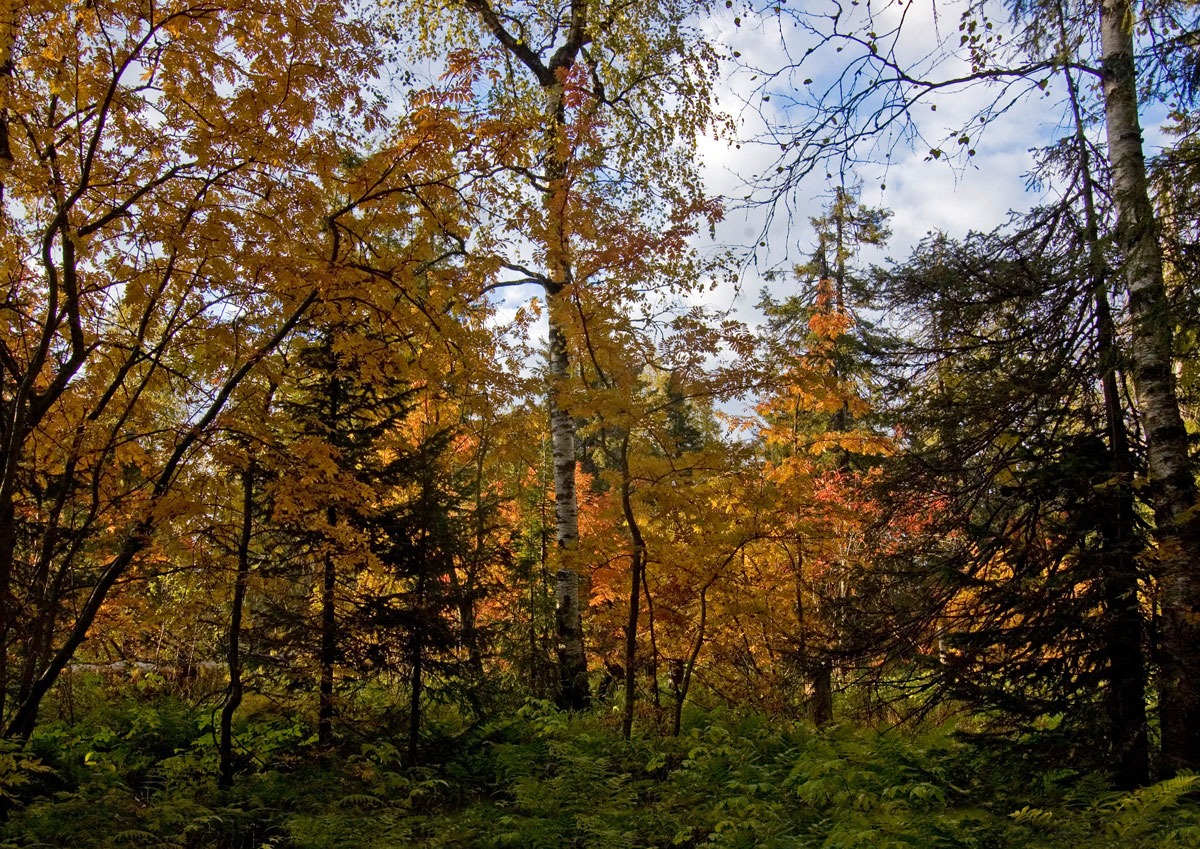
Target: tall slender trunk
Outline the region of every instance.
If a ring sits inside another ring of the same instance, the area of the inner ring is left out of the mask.
[[[641,570],[642,590],[646,601],[647,611],[647,622],[650,644],[649,668],[648,672],[653,703],[656,710],[662,709],[659,681],[659,661],[660,655],[657,642],[654,605],[648,584],[646,564],[644,562]]]
[[[10,140],[8,100],[10,96],[11,82],[15,68],[13,52],[21,24],[20,12],[26,6],[18,0],[4,0],[0,10],[0,200],[2,200],[7,180],[8,167],[13,160],[13,155]]]
[[[547,511],[548,505],[546,494],[551,479],[547,476],[547,444],[543,437],[539,478],[538,562],[535,568],[531,567],[529,578],[529,691],[535,698],[544,698],[551,693],[553,675],[549,668],[549,659],[544,652],[549,643],[550,622],[542,620],[540,602],[551,583],[549,568],[550,550],[549,544],[550,536]]]
[[[6,706],[9,674],[9,638],[13,603],[11,591],[12,579],[12,569],[16,553],[16,544],[15,511],[11,494],[6,487],[0,490],[0,717],[3,717]]]
[[[549,226],[547,253],[550,284],[547,288],[549,347],[549,402],[556,505],[556,535],[561,558],[555,584],[556,618],[560,684],[559,703],[564,709],[577,710],[586,708],[590,702],[582,624],[580,574],[572,556],[578,541],[578,508],[576,488],[575,424],[563,397],[569,376],[570,364],[565,319],[570,307],[570,288],[572,283],[567,232],[567,166],[564,149],[565,111],[563,86],[556,74],[551,82],[543,85],[547,114],[547,191],[545,207]]]
[[[815,659],[810,655],[809,676],[811,691],[808,707],[811,721],[818,727],[833,721],[833,687],[834,673],[831,652],[818,649]],[[835,221],[834,308],[839,316],[845,315],[846,259],[845,231],[846,196],[844,187],[838,186],[836,194]],[[835,432],[846,433],[854,421],[849,405],[848,388],[841,360],[835,355],[832,364],[832,375],[843,395],[841,406],[834,415],[832,425]],[[851,469],[850,453],[840,442],[835,450],[835,466],[839,473],[849,473]],[[840,618],[835,605],[832,617],[828,616],[830,627],[829,643],[836,644],[841,636]],[[844,593],[838,589],[835,594],[839,604]]]
[[[1145,698],[1147,678],[1142,646],[1143,618],[1138,599],[1138,580],[1136,518],[1132,481],[1134,468],[1117,377],[1120,356],[1108,294],[1107,270],[1103,255],[1088,142],[1085,132],[1076,82],[1069,68],[1064,68],[1074,123],[1078,164],[1083,180],[1083,196],[1090,279],[1096,312],[1098,364],[1103,395],[1111,479],[1106,487],[1106,512],[1111,518],[1103,526],[1102,579],[1105,603],[1104,640],[1107,663],[1106,709],[1115,783],[1123,790],[1145,784],[1150,777]],[[1067,44],[1065,22],[1059,9],[1059,24],[1063,45]]]
[[[44,665],[51,650],[62,586],[68,570],[60,568],[52,581],[51,572],[62,529],[61,516],[73,487],[82,431],[77,429],[76,438],[59,483],[59,491],[47,517],[32,580],[29,584],[26,607],[36,612],[27,624],[28,632],[26,653],[17,694],[17,703],[23,702],[29,695],[38,670]]]
[[[546,217],[545,237],[546,273],[543,283],[546,292],[549,342],[548,365],[549,378],[548,399],[555,484],[557,540],[561,559],[555,578],[556,631],[559,677],[558,704],[568,710],[586,709],[590,702],[581,613],[581,581],[572,555],[578,540],[578,521],[575,483],[574,424],[565,396],[569,372],[567,321],[571,304],[572,276],[568,220],[568,160],[567,117],[563,82],[587,44],[590,11],[589,0],[569,0],[561,31],[564,39],[545,62],[520,36],[506,29],[507,20],[486,0],[464,0],[507,54],[526,67],[541,90],[545,104],[545,185],[542,208]]]
[[[426,576],[423,568],[417,579],[416,597],[417,615],[414,619],[416,625],[411,636],[411,653],[410,662],[411,668],[410,687],[408,757],[411,763],[416,763],[419,752],[421,716],[421,700],[423,685],[425,584]]]
[[[1107,488],[1106,511],[1112,519],[1103,526],[1102,571],[1103,593],[1105,601],[1104,642],[1108,656],[1106,708],[1111,743],[1114,779],[1120,789],[1129,789],[1145,784],[1149,779],[1149,750],[1145,699],[1147,678],[1142,645],[1143,617],[1139,602],[1138,555],[1140,551],[1135,530],[1136,514],[1132,485],[1133,467],[1113,360],[1115,354],[1114,331],[1106,293],[1097,289],[1096,300],[1106,425],[1108,431],[1111,480]]]
[[[568,378],[569,362],[563,328],[551,317],[550,331],[550,375],[551,385],[549,397],[555,496],[556,538],[560,563],[555,575],[555,614],[559,678],[558,704],[564,709],[575,710],[585,709],[590,701],[582,626],[580,577],[573,559],[578,541],[578,514],[575,473],[575,440],[574,421],[560,401],[562,386]],[[552,317],[563,308],[551,306],[549,313]]]
[[[1200,767],[1200,571],[1197,565],[1200,522],[1194,473],[1188,454],[1186,433],[1179,410],[1172,356],[1174,321],[1164,282],[1162,258],[1148,183],[1139,121],[1132,27],[1136,15],[1129,0],[1104,0],[1100,10],[1103,86],[1108,152],[1129,303],[1132,371],[1145,427],[1151,499],[1155,517],[1156,561],[1162,613],[1159,695],[1163,759],[1169,769]]]
[[[706,634],[707,606],[706,593],[715,580],[715,575],[701,590],[699,598],[700,602],[700,615],[695,642],[677,683],[676,688],[672,732],[674,736],[678,736],[681,730],[682,710],[687,697],[693,675]]]
[[[619,460],[622,474],[620,496],[631,548],[631,566],[629,608],[626,630],[625,661],[625,700],[622,723],[622,733],[625,740],[631,739],[636,693],[636,656],[638,623],[640,608],[640,594],[646,557],[645,542],[633,510],[631,482],[628,461],[629,437],[627,433],[622,440]]]
[[[319,658],[319,668],[318,743],[324,747],[332,743],[332,723],[334,711],[333,697],[334,687],[334,670],[337,646],[336,621],[336,561],[332,551],[324,552],[322,566],[321,623]],[[335,508],[329,507],[327,511],[327,520],[330,527],[335,526],[337,517]]]
[[[242,474],[242,520],[237,550],[236,572],[229,624],[227,662],[230,681],[227,696],[220,715],[219,758],[219,786],[232,787],[234,771],[232,743],[232,724],[234,715],[243,700],[243,688],[240,649],[240,641],[244,604],[248,581],[250,565],[249,553],[252,529],[253,491],[255,467],[252,459]]]
[[[318,745],[327,746],[332,743],[332,723],[334,712],[334,669],[337,652],[336,585],[337,581],[337,567],[331,534],[324,542],[325,549],[322,560],[320,643],[319,647]],[[323,424],[328,434],[337,434],[340,428],[341,396],[342,386],[335,372],[336,362],[332,355],[332,334],[327,332],[323,343],[330,367],[326,399],[328,406]],[[335,505],[326,506],[326,523],[331,532],[337,526],[338,514]]]
[[[467,652],[467,667],[473,686],[473,692],[483,680],[483,661],[477,622],[475,600],[476,584],[485,559],[485,544],[487,529],[484,511],[483,478],[485,458],[488,447],[487,439],[482,437],[476,458],[474,503],[475,541],[469,568],[461,586],[457,585],[454,568],[451,564],[449,571],[458,605],[462,630],[462,639]],[[472,701],[478,700],[472,695]]]

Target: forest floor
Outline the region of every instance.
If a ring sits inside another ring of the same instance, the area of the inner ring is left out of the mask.
[[[0,829],[0,847],[165,847],[251,849],[391,849],[401,847],[518,847],[522,849],[638,849],[642,847],[748,847],[1047,849],[1086,847],[1193,849],[1200,845],[1200,776],[1181,776],[1132,793],[1112,792],[1102,776],[1054,766],[1052,750],[1015,742],[969,743],[941,728],[921,735],[838,726],[821,730],[776,719],[723,712],[692,713],[679,737],[644,734],[623,742],[608,716],[568,717],[539,702],[479,725],[435,716],[427,722],[420,765],[408,765],[402,718],[382,711],[373,722],[344,727],[337,748],[319,749],[307,724],[295,714],[253,704],[237,732],[242,761],[233,788],[218,788],[212,711],[169,698],[135,693],[94,705],[83,716],[44,723],[30,744],[37,761],[12,748],[0,750],[0,787],[8,813]]]

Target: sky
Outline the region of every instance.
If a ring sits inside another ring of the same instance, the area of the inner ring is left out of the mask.
[[[803,109],[785,109],[789,89],[811,74],[818,81],[841,70],[846,56],[817,54],[793,76],[779,75],[770,84],[774,105],[768,106],[761,100],[766,73],[787,65],[788,55],[799,56],[813,40],[800,30],[780,25],[773,15],[750,15],[737,5],[694,24],[727,58],[739,52],[742,59],[725,61],[717,93],[719,108],[735,119],[737,139],[703,139],[700,149],[707,192],[726,199],[726,216],[713,239],[699,237],[696,244],[703,252],[731,246],[738,250],[745,270],[737,285],[726,284],[704,296],[705,305],[729,310],[752,326],[761,319],[754,307],[764,282],[761,274],[770,269],[785,269],[807,258],[814,245],[808,218],[818,214],[838,181],[814,172],[774,207],[743,203],[750,181],[773,169],[778,146],[760,144],[774,122],[803,120]],[[1003,222],[1012,210],[1025,211],[1041,197],[1027,190],[1024,177],[1033,162],[1029,149],[1054,137],[1061,111],[1056,100],[1029,99],[990,124],[973,145],[977,154],[968,164],[926,160],[930,144],[914,151],[903,144],[870,152],[876,163],[846,175],[847,182],[862,184],[862,203],[892,209],[892,237],[886,248],[865,255],[867,262],[884,262],[889,256],[901,260],[929,230],[962,237],[970,230],[991,230]],[[900,45],[903,60],[919,62],[934,46],[936,33],[958,29],[956,4],[940,0],[935,21],[933,0],[911,0]],[[939,110],[916,115],[921,132],[936,144],[949,129],[968,121],[988,96],[983,90],[953,93],[936,101]],[[506,291],[498,319],[504,320],[529,298],[528,292]],[[829,0],[795,0],[811,11]],[[771,285],[786,288],[786,275]],[[746,67],[752,57],[756,68]]]
[[[754,328],[763,320],[755,306],[765,285],[778,300],[796,292],[799,287],[786,272],[767,283],[765,271],[786,269],[810,257],[815,240],[808,218],[819,214],[840,179],[827,179],[823,167],[799,183],[773,207],[743,202],[753,180],[774,170],[779,153],[778,136],[767,144],[762,140],[781,124],[804,128],[810,115],[801,103],[806,93],[835,84],[851,56],[828,47],[810,55],[794,73],[779,72],[816,42],[803,28],[803,15],[831,7],[833,0],[791,0],[802,21],[784,16],[749,14],[742,0],[694,25],[727,57],[717,92],[719,108],[734,118],[736,139],[704,139],[699,147],[708,194],[726,197],[727,214],[713,238],[698,235],[695,246],[703,252],[732,247],[740,251],[742,274],[736,283],[725,282],[692,301],[725,311]],[[848,185],[860,185],[863,204],[890,208],[892,236],[885,248],[863,252],[862,264],[903,261],[926,234],[936,231],[959,238],[971,231],[989,231],[1047,199],[1054,187],[1031,188],[1027,178],[1034,163],[1033,149],[1048,144],[1067,133],[1061,77],[1055,77],[1045,91],[1014,99],[1012,106],[971,135],[972,157],[930,158],[930,147],[958,150],[952,138],[997,96],[995,87],[942,92],[911,112],[915,138],[887,141],[861,151],[863,163],[845,177]],[[942,62],[934,71],[930,57],[940,37],[957,41],[962,4],[953,0],[889,0],[876,4],[876,19],[870,28],[882,32],[903,20],[903,30],[892,47],[901,65],[922,68],[933,76],[966,71],[966,65]],[[502,320],[528,299],[530,292],[508,291],[498,317]],[[870,0],[846,0],[845,15],[859,14]],[[1157,135],[1153,121],[1147,120],[1148,153],[1153,153]],[[997,20],[995,32],[1005,30],[1004,22]]]
[[[1030,97],[990,123],[971,143],[977,154],[964,162],[928,158],[929,149],[971,118],[993,95],[982,88],[945,95],[913,111],[917,127],[928,143],[914,149],[902,141],[890,147],[885,143],[863,153],[873,161],[844,176],[848,185],[860,185],[863,204],[891,209],[892,237],[885,248],[864,253],[864,263],[903,260],[922,237],[935,230],[957,238],[972,230],[989,231],[1003,223],[1012,211],[1024,212],[1045,198],[1042,192],[1029,189],[1025,178],[1033,164],[1032,148],[1061,135],[1059,98]],[[787,65],[787,49],[794,57],[802,54],[813,39],[770,19],[744,17],[736,26],[737,6],[704,25],[706,35],[732,52],[753,58],[754,68],[727,66],[720,93],[721,104],[735,114],[744,142],[740,149],[710,138],[702,147],[705,178],[710,191],[734,199],[716,241],[750,246],[766,240],[767,247],[757,247],[738,290],[724,288],[712,305],[731,306],[746,322],[758,322],[753,306],[763,285],[761,271],[807,260],[815,241],[808,219],[819,214],[839,180],[839,174],[812,173],[777,205],[765,239],[759,239],[770,213],[766,207],[736,202],[746,194],[748,180],[774,168],[777,147],[755,146],[753,140],[769,133],[769,122],[804,121],[805,109],[787,104],[787,87],[801,88],[804,79],[815,78],[817,90],[844,67],[846,55],[829,52],[814,55],[792,76],[778,76],[769,86],[776,108],[762,103],[764,72]],[[953,3],[939,3],[940,15],[935,23],[933,2],[916,2],[909,10],[898,46],[902,59],[918,62],[933,49],[938,31],[957,30],[958,17]],[[769,285],[781,296],[789,294],[786,274]],[[809,8],[822,5],[808,0]]]

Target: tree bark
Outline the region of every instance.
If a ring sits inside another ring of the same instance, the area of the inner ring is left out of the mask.
[[[424,633],[425,573],[422,569],[418,576],[416,592],[417,615],[414,619],[416,625],[411,636],[411,662],[408,746],[409,763],[416,764],[419,754],[421,715],[421,698],[423,687]]]
[[[581,710],[588,707],[590,700],[582,626],[580,577],[574,563],[569,562],[578,544],[578,514],[575,473],[575,441],[574,420],[560,402],[561,385],[567,380],[569,364],[564,333],[553,317],[557,311],[553,305],[550,310],[550,389],[549,398],[554,478],[556,538],[559,556],[568,560],[560,563],[555,575],[555,615],[559,678],[558,705],[567,710]]]
[[[1114,779],[1118,788],[1129,790],[1149,781],[1149,751],[1145,699],[1147,678],[1142,646],[1143,618],[1140,606],[1137,556],[1140,550],[1135,530],[1136,514],[1132,485],[1133,468],[1112,356],[1116,353],[1106,292],[1098,291],[1096,296],[1100,351],[1102,360],[1102,382],[1109,439],[1110,474],[1105,502],[1111,519],[1103,528],[1102,567],[1103,595],[1105,600],[1104,641],[1108,656],[1106,706]]]
[[[336,591],[336,562],[333,553],[327,550],[323,555],[322,565],[321,620],[320,626],[318,704],[318,744],[326,747],[332,743],[332,733],[334,676],[337,648]],[[331,528],[336,524],[336,508],[330,507],[326,510],[328,523]]]
[[[647,606],[647,622],[650,644],[649,668],[648,673],[654,707],[660,711],[662,706],[658,676],[659,672],[659,651],[656,638],[655,615],[653,599],[648,585],[646,563],[644,562],[641,570],[642,590]]]
[[[549,382],[548,397],[555,487],[557,540],[561,561],[555,577],[556,632],[559,675],[558,705],[566,710],[584,710],[590,703],[581,614],[581,580],[572,556],[578,540],[578,511],[575,485],[574,422],[564,397],[570,372],[566,318],[570,307],[570,289],[573,284],[567,222],[568,185],[565,143],[566,115],[562,77],[573,67],[588,38],[589,0],[571,0],[563,28],[566,37],[546,62],[523,39],[514,35],[488,0],[464,0],[506,52],[521,63],[534,76],[545,100],[545,170],[544,209],[546,220],[545,250],[547,274],[542,282],[547,296],[549,349],[548,360]]]
[[[227,788],[233,784],[232,720],[243,698],[243,686],[241,673],[240,640],[244,604],[250,567],[249,554],[252,527],[254,464],[252,459],[242,474],[242,521],[238,543],[236,573],[229,625],[227,662],[230,681],[227,696],[220,715],[219,760],[219,786]]]
[[[1141,547],[1137,544],[1135,504],[1132,483],[1134,467],[1117,378],[1120,357],[1108,293],[1108,272],[1102,250],[1090,152],[1079,102],[1077,86],[1069,68],[1064,68],[1074,123],[1078,165],[1083,181],[1083,196],[1090,279],[1096,313],[1097,353],[1103,397],[1111,479],[1106,484],[1105,510],[1112,519],[1103,525],[1102,577],[1105,602],[1104,643],[1108,657],[1106,707],[1114,779],[1118,788],[1129,790],[1150,780],[1145,698],[1147,679],[1142,645],[1143,619],[1138,596],[1139,583],[1137,559]],[[1064,50],[1068,40],[1060,6],[1059,24]]]
[[[10,612],[13,608],[12,589],[12,569],[16,552],[16,520],[13,500],[6,487],[0,486],[0,717],[4,717],[9,680],[8,648],[11,617]]]
[[[621,502],[631,546],[630,558],[631,566],[629,608],[626,629],[625,664],[625,700],[622,723],[622,735],[625,740],[631,739],[636,693],[636,660],[637,634],[640,605],[639,595],[642,583],[646,557],[646,546],[632,506],[632,490],[628,462],[628,449],[629,437],[627,433],[622,439],[620,456],[621,472]]]
[[[1158,683],[1164,763],[1171,769],[1200,767],[1200,574],[1196,562],[1200,528],[1194,473],[1187,449],[1187,438],[1178,404],[1172,356],[1174,321],[1164,282],[1161,251],[1149,189],[1138,112],[1133,37],[1134,10],[1129,0],[1105,0],[1100,9],[1103,87],[1109,161],[1129,305],[1132,372],[1145,427],[1151,501],[1155,516],[1156,562],[1162,612],[1160,679]]]
[[[462,630],[462,638],[468,653],[468,667],[473,693],[483,680],[483,663],[481,642],[477,624],[475,597],[477,582],[486,560],[485,543],[487,531],[483,493],[484,484],[483,479],[485,458],[489,445],[487,438],[481,437],[476,459],[475,480],[475,538],[470,567],[465,576],[461,586],[454,587],[459,608]],[[452,565],[449,574],[454,577],[455,571]],[[477,693],[471,699],[478,701]]]
[[[819,727],[832,721],[833,717],[832,689],[832,667],[830,661],[826,658],[820,658],[811,665],[809,675],[812,692],[809,702],[809,713],[812,723]]]
[[[9,116],[8,103],[15,64],[13,53],[20,26],[20,12],[25,6],[17,0],[4,0],[0,13],[0,200],[3,200],[4,190],[7,183],[8,167],[14,159],[9,136]]]
[[[325,540],[322,567],[320,642],[319,649],[318,742],[322,747],[332,744],[332,734],[334,673],[337,651],[337,626],[336,603],[337,564],[334,554],[330,547],[334,542],[330,538]],[[330,372],[327,388],[327,416],[323,424],[329,434],[336,434],[341,427],[340,414],[342,385],[335,373]],[[326,521],[331,533],[338,523],[337,508],[329,505],[326,509]],[[332,357],[332,334],[327,332],[324,343],[331,358],[330,370],[337,368]]]
[[[560,683],[559,706],[571,710],[581,710],[589,707],[590,699],[582,625],[581,583],[577,565],[570,560],[578,542],[578,508],[576,488],[575,424],[563,398],[570,367],[565,318],[570,308],[570,288],[572,282],[567,231],[567,165],[562,147],[566,121],[563,86],[558,77],[559,67],[552,67],[550,84],[543,83],[547,114],[547,174],[549,190],[546,196],[546,212],[549,222],[549,242],[547,246],[550,284],[547,288],[549,339],[549,404],[555,486],[557,539],[560,552],[568,561],[560,564],[556,577],[556,616]],[[554,57],[564,70],[573,64],[574,56],[560,52]]]
[[[706,593],[716,578],[715,574],[702,588],[699,596],[700,604],[700,615],[695,642],[680,676],[676,688],[672,732],[674,736],[679,736],[681,729],[683,703],[686,701],[692,678],[705,637],[707,614],[707,606]]]

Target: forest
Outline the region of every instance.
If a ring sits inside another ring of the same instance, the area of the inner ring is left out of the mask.
[[[3,0],[0,36],[0,847],[244,849],[322,847],[758,847],[1030,849],[1200,847],[1200,5],[1192,0],[171,0]],[[917,211],[887,208],[885,189],[916,158],[929,173],[992,171],[1035,199],[994,228],[954,233],[919,219],[914,244],[890,241]],[[1036,115],[1017,159],[989,156],[989,134],[1015,115]],[[711,160],[736,163],[736,191],[715,190]],[[727,237],[733,220],[757,222],[745,245]]]

